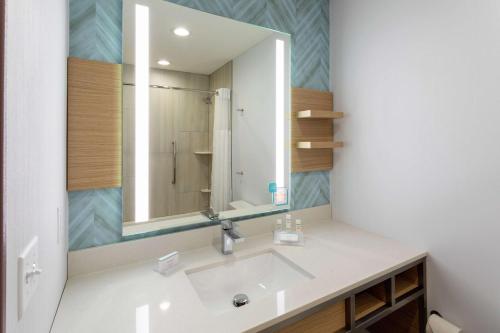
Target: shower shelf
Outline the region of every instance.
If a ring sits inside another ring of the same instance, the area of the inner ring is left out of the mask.
[[[201,189],[200,192],[203,193],[211,193],[211,189]]]
[[[212,155],[212,152],[208,151],[195,151],[194,154],[197,155]]]

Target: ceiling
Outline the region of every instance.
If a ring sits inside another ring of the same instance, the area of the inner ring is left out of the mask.
[[[123,62],[127,64],[134,64],[135,52],[135,4],[145,5],[149,7],[150,23],[150,66],[158,68],[202,74],[210,74],[231,60],[243,53],[248,49],[276,32],[272,30],[240,22],[177,5],[161,0],[125,0],[123,11]],[[187,28],[191,34],[187,37],[178,37],[172,31],[179,26]],[[156,63],[160,59],[166,59],[171,63],[167,66],[161,66]]]

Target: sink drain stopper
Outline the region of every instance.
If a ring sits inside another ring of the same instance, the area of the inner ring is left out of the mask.
[[[245,294],[238,294],[233,297],[233,305],[236,307],[240,307],[249,303],[249,299],[247,295]]]

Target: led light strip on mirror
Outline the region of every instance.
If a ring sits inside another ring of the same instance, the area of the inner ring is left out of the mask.
[[[135,79],[136,84],[135,89],[136,98],[135,101],[135,221],[145,221],[149,220],[149,9],[148,7],[137,4],[135,8],[135,29],[135,56],[136,60]]]

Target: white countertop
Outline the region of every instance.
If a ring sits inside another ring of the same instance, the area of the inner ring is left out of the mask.
[[[349,225],[327,221],[305,228],[306,242],[305,247],[274,246],[271,234],[252,237],[236,246],[234,255],[224,257],[214,246],[181,253],[181,266],[167,277],[153,271],[155,260],[121,267],[106,271],[74,277],[68,280],[52,329],[51,333],[105,333],[207,332],[253,332],[268,327],[396,269],[425,256],[427,252],[410,248],[398,242],[375,235]],[[316,277],[284,291],[284,304],[282,293],[278,303],[275,294],[241,307],[216,316],[203,305],[185,273],[186,270],[251,254],[271,248]]]

